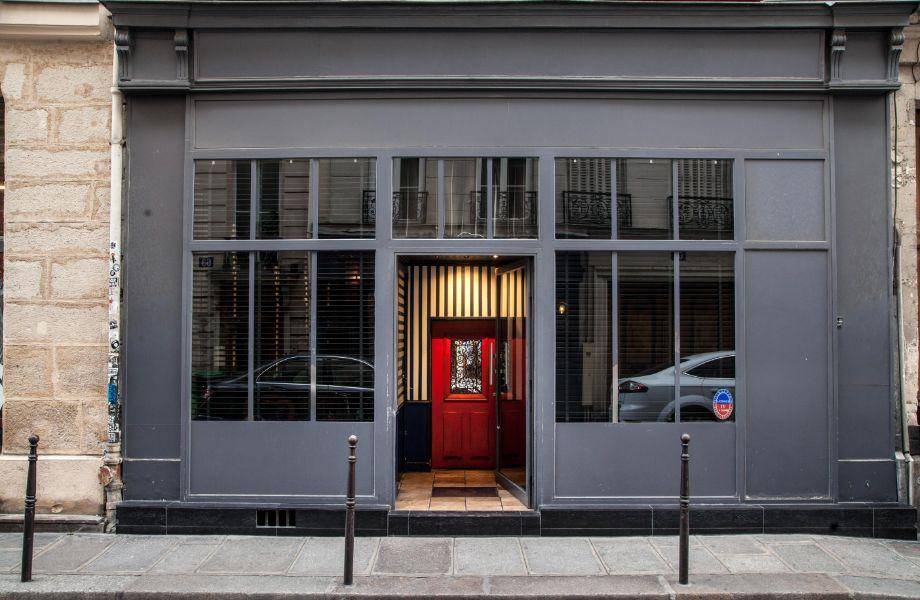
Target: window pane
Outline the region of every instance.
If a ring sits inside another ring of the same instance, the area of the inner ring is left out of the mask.
[[[680,253],[680,341],[684,374],[681,378],[681,398],[680,421],[734,421],[735,378],[734,371],[735,349],[734,255],[730,253]]]
[[[685,239],[728,240],[734,238],[733,217],[733,195],[732,160],[687,159],[677,161],[678,181],[679,237]]]
[[[617,254],[618,350],[619,368],[618,421],[626,422],[672,421],[674,417],[674,389],[675,383],[674,360],[674,340],[673,263],[671,253],[657,252],[622,252]]]
[[[487,233],[486,228],[486,188],[487,184],[486,159],[444,159],[445,217],[445,238],[485,238]]]
[[[611,396],[613,382],[611,326],[611,254],[607,252],[559,252],[556,256],[556,422],[610,422]]]
[[[672,162],[667,159],[616,159],[616,170],[618,202],[623,204],[624,222],[618,222],[617,235],[618,239],[670,239],[674,238],[672,223]]]
[[[373,421],[374,380],[373,373],[374,341],[374,252],[319,252],[317,258],[317,297],[316,318],[317,362],[316,417],[318,421]]]
[[[311,372],[310,355],[310,254],[302,251],[259,252],[256,257],[254,345],[255,358],[254,397],[254,420],[309,420]]]
[[[493,204],[494,238],[536,238],[538,229],[537,220],[537,192],[538,188],[537,159],[529,158],[496,158],[492,160],[493,178]]]
[[[192,311],[192,370],[191,415],[194,420],[246,420],[248,411],[248,253],[218,252],[214,253],[197,253],[193,254]]]
[[[611,235],[611,159],[560,158],[555,160],[556,215],[556,238],[597,239],[609,239]]]
[[[394,158],[393,167],[393,238],[433,238],[437,236],[438,214],[438,180],[437,159],[415,158]]]
[[[251,185],[251,161],[227,160],[195,160],[194,196],[194,215],[193,234],[195,239],[246,239],[250,237]]]
[[[363,158],[348,158],[344,159],[323,159],[318,161],[319,181],[319,238],[373,238],[375,231],[376,209],[376,184],[375,159]]]
[[[283,160],[262,160],[258,162],[259,196],[258,237],[265,239],[302,239],[312,237],[312,228],[309,214],[310,202],[310,159],[285,159]]]

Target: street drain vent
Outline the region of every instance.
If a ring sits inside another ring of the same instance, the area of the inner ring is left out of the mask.
[[[261,509],[257,511],[257,527],[263,528],[291,528],[295,527],[295,511],[291,509]]]

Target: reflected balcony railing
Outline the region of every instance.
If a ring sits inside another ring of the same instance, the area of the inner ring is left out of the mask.
[[[733,197],[702,196],[678,196],[678,218],[681,229],[687,230],[712,231],[725,231],[733,228]]]
[[[428,192],[415,190],[401,190],[393,192],[393,224],[425,224],[427,221]]]
[[[605,192],[568,190],[562,192],[563,208],[563,224],[567,225],[609,227],[611,223],[611,194]],[[632,224],[632,196],[628,194],[617,194],[617,228],[630,228]]]

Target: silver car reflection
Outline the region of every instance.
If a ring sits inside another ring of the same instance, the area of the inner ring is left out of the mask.
[[[735,351],[721,351],[692,355],[681,359],[680,366],[681,421],[705,421],[734,420],[734,412],[725,419],[717,419],[713,407],[713,397],[720,389],[727,389],[734,397],[735,387]],[[618,421],[627,422],[674,422],[675,408],[675,367],[671,365],[656,367],[632,376],[618,380]]]

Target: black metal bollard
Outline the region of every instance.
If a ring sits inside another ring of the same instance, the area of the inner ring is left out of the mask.
[[[352,585],[353,581],[355,522],[355,510],[356,500],[355,483],[356,449],[358,441],[357,436],[351,435],[348,439],[349,452],[348,461],[348,469],[346,503],[345,540],[345,553],[343,581],[344,585]]]
[[[679,555],[679,583],[686,586],[689,582],[688,577],[689,547],[690,503],[689,480],[689,449],[690,435],[685,433],[681,437],[680,506]]]
[[[37,450],[39,439],[38,435],[32,434],[28,439],[30,447],[28,462],[28,466],[24,512],[21,570],[21,582],[30,582],[32,578],[32,568],[34,541],[34,531],[36,496],[36,484]]]

